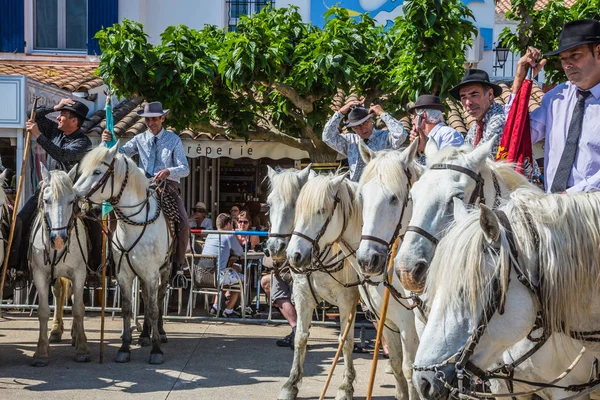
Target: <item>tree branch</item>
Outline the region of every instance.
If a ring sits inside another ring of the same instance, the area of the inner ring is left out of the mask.
[[[306,98],[299,95],[297,91],[292,87],[288,85],[278,82],[274,82],[270,84],[267,82],[261,82],[260,84],[267,87],[270,87],[276,90],[293,103],[294,105],[305,113],[309,113],[315,110],[314,109],[313,103],[315,100],[313,95]]]

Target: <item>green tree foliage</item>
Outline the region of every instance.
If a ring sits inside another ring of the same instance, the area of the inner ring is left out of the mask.
[[[303,22],[297,8],[264,9],[250,18],[242,17],[235,32],[225,32],[211,25],[197,31],[181,25],[168,27],[161,35],[161,44],[149,44],[141,24],[127,20],[96,33],[102,52],[99,71],[102,78],[115,88],[117,94],[123,96],[139,95],[149,100],[158,100],[173,111],[169,123],[178,128],[191,127],[208,132],[247,138],[275,140],[308,151],[315,160],[331,153],[320,139],[323,126],[331,113],[331,107],[340,90],[346,93],[354,92],[365,97],[365,103],[370,104],[375,98],[383,98],[388,109],[401,111],[409,100],[414,100],[421,93],[432,91],[443,96],[461,76],[465,50],[474,29],[470,20],[473,16],[460,0],[412,0],[405,4],[406,16],[398,18],[390,29],[381,28],[368,14],[353,19],[344,8],[332,7],[326,14],[326,23],[322,29]]]
[[[512,10],[506,13],[506,17],[511,20],[518,21],[516,32],[512,32],[507,26],[500,35],[498,40],[516,54],[524,54],[528,46],[536,47],[544,53],[554,50],[558,47],[558,38],[564,23],[584,18],[600,19],[600,0],[578,0],[570,9],[565,6],[562,0],[550,0],[544,8],[539,10],[533,9],[537,0],[511,0]],[[557,57],[549,60],[545,67],[545,74],[547,82],[552,84],[566,81],[566,77]]]

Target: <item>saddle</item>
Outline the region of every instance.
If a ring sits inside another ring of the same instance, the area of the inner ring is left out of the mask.
[[[156,187],[157,199],[162,210],[170,223],[177,224],[180,222],[179,214],[177,204],[177,200],[179,195],[176,189],[169,185],[164,182]]]

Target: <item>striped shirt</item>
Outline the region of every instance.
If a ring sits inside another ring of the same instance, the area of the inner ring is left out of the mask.
[[[189,167],[181,139],[174,133],[163,128],[158,134],[157,153],[154,166],[153,171],[147,171],[150,159],[150,154],[152,147],[152,142],[154,137],[153,133],[149,130],[137,135],[124,145],[119,148],[119,152],[130,157],[139,154],[139,165],[144,171],[153,176],[162,170],[167,169],[170,171],[169,180],[179,183],[180,179],[189,175]]]

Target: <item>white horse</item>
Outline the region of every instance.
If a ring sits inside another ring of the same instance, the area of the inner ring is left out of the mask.
[[[481,204],[481,213],[475,212],[457,223],[440,243],[434,256],[424,292],[431,301],[431,311],[416,358],[414,380],[424,398],[431,399],[446,398],[457,374],[457,363],[468,372],[477,369],[485,370],[504,357],[509,349],[532,332],[539,311],[545,331],[553,334],[555,343],[563,343],[559,335],[573,336],[587,348],[588,354],[564,380],[573,383],[588,383],[592,358],[600,356],[600,344],[585,339],[595,339],[592,333],[600,328],[600,300],[598,296],[598,278],[600,271],[600,193],[565,195],[544,195],[524,189],[512,193],[510,202],[498,214]],[[578,351],[571,345],[566,349],[554,349],[563,365],[570,365],[564,360]],[[549,396],[563,398],[568,394],[555,392]]]
[[[298,386],[302,378],[307,345],[313,312],[319,300],[340,306],[340,323],[343,330],[358,294],[357,287],[343,288],[339,282],[353,282],[358,279],[351,266],[346,266],[342,269],[330,274],[318,271],[312,271],[307,274],[296,274],[292,272],[293,280],[293,293],[296,312],[298,317],[295,336],[294,357],[289,377],[283,386],[278,396],[279,400],[295,399],[299,390]],[[286,248],[293,231],[295,210],[300,190],[310,178],[314,178],[317,174],[308,167],[301,170],[290,169],[277,172],[269,167],[268,172],[270,191],[267,201],[269,205],[269,214],[271,226],[270,233],[266,248],[275,262],[284,262],[286,255]],[[352,354],[355,330],[351,327],[344,350],[345,377],[338,390],[337,399],[351,399],[353,395],[353,383],[355,376]]]
[[[85,226],[78,217],[73,207],[76,203],[76,197],[73,185],[77,167],[73,168],[68,174],[58,170],[49,172],[42,163],[41,168],[43,180],[41,185],[38,203],[39,212],[33,223],[29,254],[30,263],[33,274],[33,280],[39,295],[38,317],[40,330],[37,348],[33,358],[32,366],[47,366],[49,359],[48,321],[50,312],[48,301],[48,289],[53,279],[56,279],[55,290],[55,319],[51,338],[58,342],[62,333],[62,312],[66,289],[58,278],[64,277],[71,280],[73,291],[73,315],[72,342],[76,348],[75,362],[90,362],[90,357],[83,323],[85,310],[83,294],[87,271],[88,244]]]
[[[359,267],[351,254],[359,245],[361,233],[362,219],[360,205],[356,200],[356,184],[345,179],[345,175],[335,175],[331,176],[319,176],[309,180],[300,193],[297,204],[294,233],[287,248],[287,256],[292,266],[301,267],[313,263],[314,255],[327,246],[337,243],[348,258],[347,260],[357,272],[362,283],[365,278],[359,272]],[[402,370],[403,345],[410,343],[405,349],[406,365],[411,365],[413,357],[408,349],[416,347],[416,334],[412,312],[407,310],[396,302],[390,302],[385,325],[384,335],[389,348],[396,381],[396,399],[417,398],[409,375],[405,377]],[[373,313],[377,316],[383,304],[384,287],[382,283],[359,288],[361,295]],[[350,311],[350,307],[340,307],[341,316]],[[352,343],[346,342],[347,351],[351,351]],[[397,278],[394,283],[395,287],[399,287]]]
[[[404,151],[385,150],[375,153],[361,143],[360,147],[361,155],[366,165],[358,185],[358,195],[362,208],[362,234],[356,255],[361,274],[376,279],[380,282],[384,279],[392,246],[397,237],[402,235],[412,212],[412,205],[409,201],[409,189],[422,173],[423,169],[414,159],[419,141],[415,141]],[[399,327],[410,334],[404,335],[402,341],[387,328],[384,332],[388,346],[400,346],[404,349],[396,349],[395,354],[404,354],[404,357],[390,357],[393,371],[400,373],[396,378],[399,382],[404,377],[408,382],[413,399],[417,397],[412,386],[412,363],[418,347],[418,339],[413,323]],[[399,308],[398,300],[391,296],[390,301],[400,320],[407,316],[406,310]],[[407,296],[395,275],[392,282],[398,293]]]
[[[498,208],[501,199],[506,199],[511,192],[520,187],[525,187],[541,192],[508,164],[492,162],[488,156],[494,143],[493,139],[472,150],[470,146],[464,146],[460,148],[450,147],[438,150],[435,141],[429,140],[426,147],[426,155],[428,162],[428,167],[424,174],[412,187],[410,193],[413,205],[412,216],[401,246],[395,259],[395,269],[405,289],[417,292],[422,292],[429,264],[432,260],[437,242],[453,220],[454,197],[473,205],[479,201],[493,208]]]
[[[122,345],[117,354],[116,362],[129,362],[131,354],[130,347],[132,339],[130,324],[132,312],[132,282],[137,275],[141,282],[145,308],[144,317],[144,325],[150,326],[152,347],[149,361],[151,365],[164,363],[164,356],[159,344],[166,341],[166,336],[160,328],[162,301],[165,295],[171,265],[168,258],[173,243],[167,219],[159,206],[158,200],[149,192],[149,181],[142,172],[131,159],[117,152],[117,145],[110,149],[100,146],[87,154],[82,161],[79,178],[75,184],[75,189],[78,194],[96,204],[108,201],[112,204],[118,217],[117,227],[112,239],[112,247],[117,270],[117,277],[122,297],[123,324]]]

